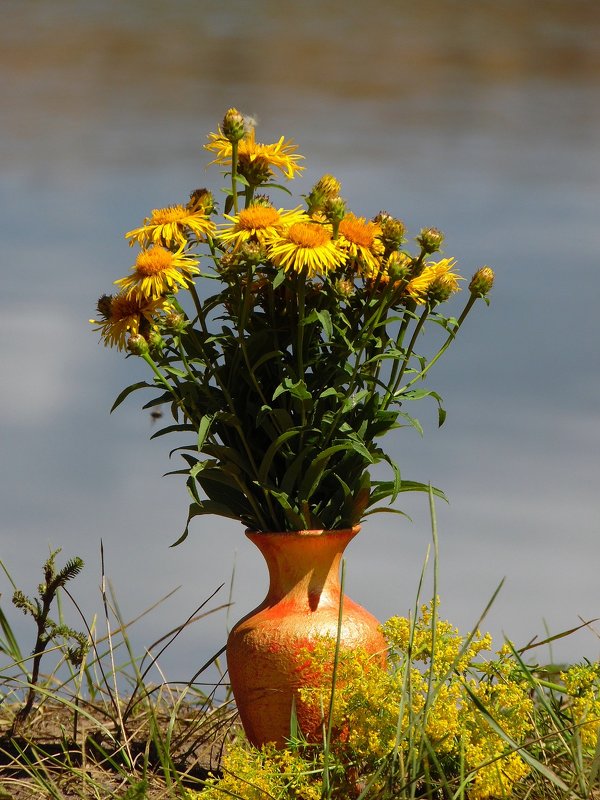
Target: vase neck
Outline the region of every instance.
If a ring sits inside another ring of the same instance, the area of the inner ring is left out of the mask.
[[[280,603],[291,603],[307,610],[313,610],[326,604],[339,605],[340,591],[339,569],[342,556],[347,545],[358,532],[359,526],[349,529],[337,531],[321,532],[261,533],[247,532],[248,538],[259,548],[268,566],[270,582],[269,589],[264,605],[271,606]]]

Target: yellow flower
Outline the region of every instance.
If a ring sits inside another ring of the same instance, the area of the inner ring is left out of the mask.
[[[181,249],[174,253],[159,245],[155,245],[149,248],[141,250],[132,269],[132,274],[115,282],[127,296],[132,296],[156,299],[169,293],[176,293],[181,287],[186,288],[192,283],[192,276],[199,273],[196,260],[184,254]]]
[[[268,144],[257,143],[255,139],[255,132],[254,127],[250,127],[243,139],[238,142],[238,171],[248,178],[258,175],[268,178],[273,174],[272,168],[278,168],[287,179],[293,179],[296,173],[305,168],[296,163],[304,157],[295,153],[297,146],[291,140],[287,140],[282,136],[276,143]],[[220,131],[216,134],[209,134],[210,143],[204,146],[207,150],[214,152],[217,156],[212,163],[223,165],[230,165],[232,156],[232,144]]]
[[[298,208],[291,211],[286,211],[282,209],[276,210],[272,205],[264,205],[256,204],[250,206],[234,216],[225,215],[233,224],[220,231],[218,235],[220,240],[227,245],[232,245],[235,250],[248,241],[254,241],[263,245],[269,240],[275,238],[281,230],[298,222],[309,222],[308,216]]]
[[[326,226],[311,222],[297,222],[283,232],[278,238],[271,241],[268,247],[268,255],[273,264],[285,270],[300,273],[306,273],[307,277],[311,277],[317,274],[322,275],[341,266],[346,261],[346,255],[332,239],[330,229]]]
[[[458,274],[451,272],[457,262],[452,258],[446,258],[436,262],[430,262],[426,264],[421,274],[410,280],[406,287],[406,291],[417,304],[423,304],[426,302],[428,293],[432,288],[441,286],[449,294],[459,290],[458,281],[462,278]]]
[[[143,297],[129,296],[122,293],[113,297],[105,296],[101,299],[103,303],[99,309],[102,319],[89,321],[98,326],[95,330],[100,332],[102,340],[105,346],[115,346],[120,350],[126,349],[128,336],[142,335],[146,337],[151,329],[156,327],[156,318],[159,312],[170,310],[170,306],[163,298],[149,299]]]
[[[192,233],[198,241],[202,241],[214,232],[215,225],[206,215],[203,208],[191,211],[182,205],[175,205],[166,208],[154,209],[149,217],[145,218],[144,225],[125,234],[132,247],[136,242],[144,247],[152,243],[165,245],[166,247],[186,245],[188,232]]]
[[[347,252],[350,259],[355,260],[364,267],[367,274],[371,276],[380,270],[380,259],[383,254],[384,247],[380,239],[381,229],[377,223],[367,221],[362,217],[357,217],[352,213],[347,213],[340,222],[338,231],[339,235],[340,245]]]

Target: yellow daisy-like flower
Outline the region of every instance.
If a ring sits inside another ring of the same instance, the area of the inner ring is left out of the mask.
[[[424,304],[427,298],[427,294],[434,285],[442,286],[446,290],[448,295],[459,290],[458,281],[462,279],[461,276],[456,273],[451,272],[456,263],[455,258],[446,258],[436,262],[430,262],[426,264],[422,272],[417,276],[410,280],[406,287],[406,291],[417,304]]]
[[[188,232],[193,233],[198,240],[202,241],[215,230],[215,225],[206,215],[203,209],[191,211],[182,205],[176,205],[158,209],[154,209],[149,217],[145,218],[143,226],[130,231],[125,234],[131,247],[136,242],[144,247],[153,244],[160,244],[170,247],[174,245],[179,247],[186,244]]]
[[[332,239],[330,229],[326,226],[310,222],[297,222],[283,232],[280,237],[271,241],[268,247],[268,255],[273,264],[285,270],[300,273],[305,273],[309,278],[317,274],[323,275],[330,271],[336,269],[345,263],[347,255]]]
[[[286,178],[293,179],[296,173],[305,169],[297,163],[304,157],[295,153],[297,146],[291,140],[287,140],[282,136],[276,143],[268,144],[256,143],[254,127],[250,127],[244,138],[239,141],[238,148],[238,171],[245,176],[260,174],[270,177],[273,168],[278,168]],[[232,144],[220,130],[217,134],[209,134],[210,142],[203,147],[217,154],[213,163],[224,165],[231,165],[232,151]]]
[[[143,250],[138,254],[132,274],[115,282],[121,289],[125,295],[155,299],[170,293],[176,293],[181,287],[186,288],[193,283],[192,276],[199,273],[196,260],[182,252],[182,248],[174,253],[158,244]]]
[[[160,311],[167,311],[171,308],[164,298],[148,299],[143,297],[129,296],[121,293],[113,297],[104,296],[98,306],[102,319],[89,321],[98,326],[94,330],[99,331],[103,342],[105,346],[117,347],[120,351],[126,349],[128,337],[140,334],[146,335],[152,328],[156,328],[156,317]]]
[[[371,276],[379,272],[381,264],[381,257],[384,251],[384,246],[380,239],[381,228],[376,222],[368,222],[362,217],[358,217],[352,213],[347,213],[339,223],[338,233],[341,247],[346,250],[350,259],[355,260],[364,268],[367,275]]]
[[[219,234],[219,239],[227,245],[232,245],[235,250],[248,241],[254,241],[262,245],[279,234],[285,228],[299,222],[309,222],[309,217],[299,208],[289,211],[281,209],[277,210],[272,206],[255,204],[244,209],[237,215],[233,216],[225,215],[234,224],[224,228]]]

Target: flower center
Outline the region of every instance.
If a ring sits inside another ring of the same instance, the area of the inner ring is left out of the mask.
[[[267,228],[276,225],[280,219],[279,213],[274,208],[267,206],[259,206],[257,205],[244,209],[240,212],[237,227],[239,229],[249,230]]]
[[[173,254],[165,248],[158,246],[154,246],[147,250],[141,252],[136,259],[136,269],[138,274],[144,277],[148,277],[162,273],[172,267],[173,263]]]
[[[350,214],[342,219],[339,226],[339,233],[343,235],[348,241],[365,248],[370,249],[373,245],[375,233],[375,225],[372,223],[367,223],[362,219],[356,217]]]
[[[326,228],[318,224],[298,222],[292,225],[289,230],[287,236],[290,242],[297,245],[297,246],[315,248],[326,245],[331,239],[330,235]]]
[[[154,225],[160,225],[178,222],[186,216],[187,216],[187,212],[182,205],[176,205],[174,206],[153,210],[150,219],[149,224]]]
[[[113,298],[111,305],[110,318],[112,322],[122,321],[123,320],[140,313],[140,306],[139,301],[132,297],[118,296]]]

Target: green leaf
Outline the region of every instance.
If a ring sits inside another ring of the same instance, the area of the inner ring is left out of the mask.
[[[388,513],[400,515],[406,518],[412,522],[412,518],[408,514],[401,510],[392,508],[388,506],[378,506],[369,510],[361,514],[363,518],[371,515],[377,513]]]
[[[424,436],[424,432],[422,426],[419,421],[419,420],[413,417],[405,412],[399,412],[399,416],[407,420],[410,426],[415,428],[421,436]]]
[[[265,353],[254,363],[252,368],[255,371],[262,367],[264,363],[268,362],[269,360],[273,360],[278,361],[281,357],[282,353],[278,350],[272,350],[269,352]]]
[[[150,438],[154,439],[167,434],[174,432],[186,432],[195,431],[195,427],[193,425],[185,423],[186,424],[176,424],[167,426],[155,432]]]
[[[322,326],[327,339],[331,340],[333,333],[333,326],[330,313],[326,309],[316,311],[317,316]]]
[[[294,383],[290,378],[285,378],[282,384],[277,387],[273,393],[272,400],[274,400],[282,394],[289,393],[294,397],[303,401],[308,401],[312,400],[312,396],[308,390],[307,391],[306,383],[301,379]]]
[[[428,493],[431,491],[434,495],[447,502],[449,502],[443,491],[430,485],[419,482],[409,481],[402,480],[401,486],[398,492],[423,492]]]
[[[276,500],[282,508],[286,518],[294,530],[303,530],[306,526],[304,519],[292,507],[286,494],[286,493],[270,489],[265,489],[266,492]]]
[[[261,188],[265,189],[269,189],[274,188],[281,190],[290,195],[292,194],[292,193],[289,188],[284,185],[282,185],[274,183],[265,183],[267,184],[262,184]]]
[[[265,429],[271,430],[273,426],[264,426],[264,422],[265,418],[272,419],[281,432],[288,430],[294,426],[294,421],[291,415],[286,409],[280,408],[273,409],[265,405],[260,408],[260,413],[257,418],[257,427],[265,427]]]
[[[152,384],[143,381],[134,384],[127,387],[118,395],[111,408],[109,413],[111,413],[132,393],[137,390],[141,388],[157,388]]]
[[[178,368],[173,367],[169,366],[163,366],[164,371],[174,375],[177,377],[185,378],[188,374],[187,372]]]
[[[250,477],[254,477],[255,473],[252,466],[244,455],[236,449],[232,447],[212,443],[204,444],[203,453],[218,459],[222,464],[221,468],[225,470],[234,466],[238,468],[244,473]]]
[[[279,287],[286,279],[286,275],[285,270],[281,269],[277,271],[272,283],[272,288],[275,289]]]
[[[350,441],[334,445],[321,452],[312,462],[308,469],[299,489],[300,495],[303,499],[309,500],[316,490],[321,480],[330,458],[336,453],[346,450],[357,451],[357,441]],[[361,446],[368,459],[368,463],[373,463],[370,455],[364,446]]]
[[[268,475],[273,460],[275,456],[285,442],[299,434],[299,429],[293,429],[284,432],[273,441],[268,448],[261,462],[258,472],[258,483],[263,484],[268,482]]]
[[[174,547],[182,543],[187,537],[189,533],[189,527],[191,520],[197,516],[214,514],[212,515],[222,516],[239,521],[239,517],[226,505],[222,505],[210,500],[197,503],[191,503],[189,507],[187,523],[181,536],[173,543],[169,546]]]
[[[214,415],[204,415],[201,419],[198,427],[197,446],[198,452],[202,452],[202,448],[209,433],[214,419]]]
[[[319,395],[319,399],[330,397],[337,397],[342,398],[344,395],[337,390],[332,386],[329,386]]]

